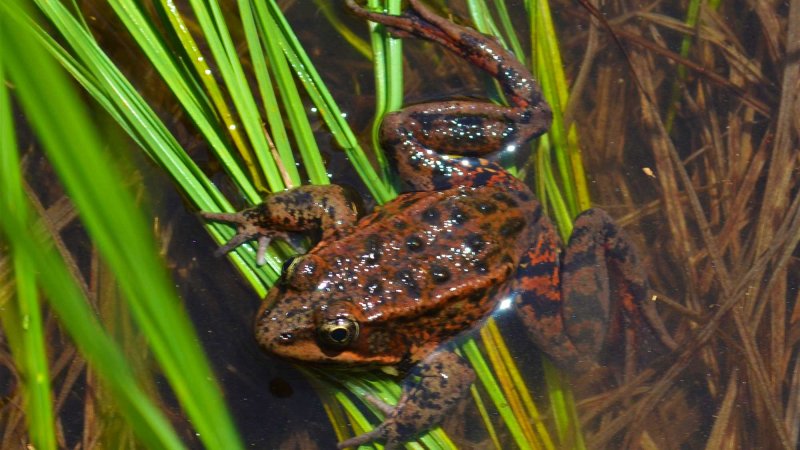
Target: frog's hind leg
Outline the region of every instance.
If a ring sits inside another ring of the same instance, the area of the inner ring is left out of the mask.
[[[653,302],[648,299],[648,287],[644,270],[633,245],[621,230],[603,210],[590,209],[578,216],[565,254],[562,269],[562,293],[564,300],[564,314],[566,331],[580,353],[589,356],[598,355],[605,343],[611,346],[612,350],[624,340],[626,373],[631,373],[637,365],[641,365],[665,349],[674,349],[676,345],[662,323]]]
[[[372,431],[338,443],[338,448],[356,447],[374,441],[384,441],[386,449],[398,448],[403,443],[416,435],[441,423],[462,398],[467,394],[475,376],[474,372],[462,358],[450,351],[436,351],[415,366],[404,379],[401,396],[396,406],[392,407],[373,397],[366,398],[386,414],[384,421]]]
[[[515,282],[511,289],[517,313],[522,320],[529,335],[538,348],[544,352],[560,367],[570,372],[586,372],[594,367],[595,361],[591,358],[584,358],[567,334],[564,317],[564,305],[561,287],[561,266],[559,256],[561,241],[549,219],[543,215],[540,205],[537,209],[537,217],[532,221],[534,225],[529,232],[531,244],[520,259],[515,277]]]
[[[647,299],[648,287],[643,269],[633,246],[621,230],[603,210],[591,209],[579,215],[562,260],[559,256],[560,241],[551,223],[542,215],[531,232],[533,243],[520,260],[514,290],[517,310],[536,345],[548,354],[557,365],[569,371],[584,373],[596,367],[599,355],[606,345],[614,349],[624,344],[625,350],[626,373],[631,373],[635,365],[646,362],[650,353],[657,354],[666,348],[673,349],[675,345],[656,312],[654,304]]]
[[[496,105],[487,102],[467,101],[440,102],[413,106],[386,116],[381,127],[381,142],[403,178],[417,190],[436,190],[457,186],[485,184],[499,169],[480,157],[502,149],[520,146],[547,130],[551,120],[551,112],[530,72],[496,40],[467,27],[457,25],[435,14],[417,1],[409,1],[409,7],[402,15],[392,16],[368,11],[349,0],[348,5],[357,14],[369,20],[384,24],[389,32],[398,37],[416,37],[436,42],[497,79],[503,88],[511,106]],[[461,159],[448,158],[445,154],[465,156]]]
[[[392,165],[396,167],[402,179],[409,183],[414,190],[421,191],[439,190],[460,186],[477,186],[491,183],[493,176],[508,176],[495,164],[478,156],[512,146],[521,146],[528,138],[516,139],[518,131],[513,120],[503,116],[508,114],[508,108],[480,102],[457,101],[416,105],[385,116],[380,132],[380,141],[388,156]],[[448,154],[462,157],[453,159]]]

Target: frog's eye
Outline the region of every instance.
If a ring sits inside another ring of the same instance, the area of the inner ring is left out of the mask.
[[[347,346],[356,339],[359,333],[359,326],[357,322],[347,318],[339,317],[325,322],[321,325],[318,331],[322,343],[334,348],[341,348]]]

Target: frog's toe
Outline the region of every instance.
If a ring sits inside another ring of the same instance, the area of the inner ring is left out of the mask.
[[[241,245],[251,239],[255,236],[242,233],[238,233],[230,239],[227,243],[217,249],[214,253],[214,257],[221,257],[225,255],[237,247]]]
[[[381,426],[377,427],[369,432],[359,435],[341,442],[337,446],[338,449],[353,448],[378,440],[385,440],[383,424]],[[384,448],[389,448],[389,444],[388,441]]]
[[[370,394],[365,394],[364,399],[382,412],[383,412],[386,417],[392,414],[394,410],[394,406],[390,405],[379,398]]]

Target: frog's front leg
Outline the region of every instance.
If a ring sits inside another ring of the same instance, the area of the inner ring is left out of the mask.
[[[432,353],[413,368],[404,380],[400,399],[395,407],[384,404],[379,400],[367,398],[386,414],[384,421],[372,431],[352,438],[339,443],[338,448],[354,447],[374,441],[384,441],[386,449],[396,448],[414,436],[441,423],[447,415],[468,392],[471,385],[475,378],[474,372],[462,358],[450,351],[440,350]]]
[[[321,240],[333,239],[339,233],[353,226],[358,218],[358,204],[344,187],[336,185],[326,185],[316,186],[308,185],[268,195],[262,203],[236,213],[223,213],[199,212],[204,219],[229,223],[237,226],[237,234],[216,252],[217,256],[228,253],[236,247],[252,239],[258,239],[258,247],[257,260],[258,264],[264,264],[264,255],[271,240],[275,238],[288,239],[288,233],[321,230]]]

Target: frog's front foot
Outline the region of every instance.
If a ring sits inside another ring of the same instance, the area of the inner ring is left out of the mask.
[[[220,213],[200,211],[198,215],[207,220],[222,222],[230,224],[236,227],[237,233],[224,245],[218,248],[215,252],[215,256],[220,257],[228,253],[240,245],[253,239],[257,239],[258,244],[257,251],[257,263],[262,266],[265,262],[265,257],[266,251],[271,241],[276,238],[284,239],[288,241],[289,236],[284,232],[276,230],[270,229],[258,219],[263,216],[260,205],[253,208],[248,209],[235,213]]]
[[[323,185],[321,186],[303,186],[268,195],[261,204],[235,213],[199,212],[200,216],[207,220],[223,222],[236,226],[237,234],[214,253],[218,256],[224,255],[243,243],[253,239],[258,239],[257,263],[262,266],[265,262],[265,253],[270,242],[277,238],[285,240],[291,244],[290,237],[292,233],[299,233],[317,230],[321,232],[322,239],[332,239],[344,230],[349,229],[358,219],[359,205],[345,188],[335,185]]]
[[[392,407],[373,397],[365,398],[386,414],[384,421],[372,431],[341,442],[337,448],[355,447],[374,441],[384,441],[386,449],[396,448],[414,436],[439,424],[453,408],[466,394],[475,378],[474,372],[464,360],[454,353],[447,351],[436,351],[415,366],[404,380],[402,394],[396,406]]]

